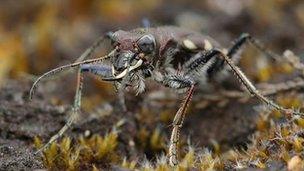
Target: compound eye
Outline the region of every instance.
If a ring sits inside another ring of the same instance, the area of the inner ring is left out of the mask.
[[[137,42],[137,44],[140,50],[145,53],[147,54],[152,53],[155,49],[156,44],[154,36],[150,34],[146,35],[145,35],[140,38]]]

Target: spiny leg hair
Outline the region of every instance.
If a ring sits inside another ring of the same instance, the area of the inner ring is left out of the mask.
[[[195,84],[191,85],[187,92],[187,94],[185,98],[181,104],[181,106],[175,115],[172,125],[173,125],[173,128],[171,133],[169,149],[168,158],[169,156],[169,164],[172,166],[176,166],[178,163],[178,148],[180,132],[181,128],[183,124],[186,112],[186,110],[190,102],[193,95]]]
[[[176,89],[188,88],[188,90],[184,99],[180,107],[176,113],[174,119],[172,123],[173,128],[171,134],[168,156],[169,164],[172,166],[176,166],[178,163],[178,147],[180,132],[181,127],[182,127],[186,112],[187,107],[189,103],[190,102],[194,91],[195,83],[191,77],[190,76],[186,76],[179,74],[175,73],[177,74],[162,74],[164,75],[161,81],[157,80],[162,83],[165,86]]]

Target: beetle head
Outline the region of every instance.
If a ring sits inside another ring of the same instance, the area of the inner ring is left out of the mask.
[[[156,52],[156,42],[155,38],[152,34],[148,34],[142,31],[135,30],[128,32],[120,30],[113,33],[111,32],[106,35],[111,39],[113,46],[117,49],[116,53],[112,59],[112,74],[115,79],[121,79],[126,76],[130,72],[135,72],[141,68],[147,67],[152,61],[152,57]]]

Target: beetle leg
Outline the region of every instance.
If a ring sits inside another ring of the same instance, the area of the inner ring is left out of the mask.
[[[195,84],[195,83],[191,77],[178,74],[173,74],[175,75],[167,74],[169,75],[165,75],[162,82],[163,85],[174,89],[181,89],[191,87],[191,85]]]
[[[210,69],[214,63],[219,59],[217,58],[213,58],[217,55],[214,52],[210,51],[203,51],[199,52],[190,60],[186,63],[184,65],[185,74],[188,75],[195,73],[196,70],[199,73],[203,73],[203,74],[207,73],[208,69]]]
[[[291,109],[287,109],[277,104],[260,93],[251,82],[245,75],[233,62],[226,54],[221,51],[216,49],[211,49],[213,50],[203,52],[203,54],[198,58],[187,64],[189,69],[188,74],[193,70],[198,70],[198,68],[205,66],[207,62],[214,57],[219,57],[228,64],[228,65],[232,70],[239,80],[253,96],[257,97],[260,100],[265,103],[269,106],[275,109],[283,112],[287,114],[291,113],[295,115],[303,116],[303,113]],[[169,156],[169,161],[171,165],[178,165],[178,145],[180,129],[185,115],[185,111],[193,93],[194,83],[190,88],[186,97],[178,111],[175,116],[173,123],[173,127],[172,134],[170,139]],[[173,77],[176,78],[170,80],[168,76],[164,76],[162,79],[163,83],[168,83],[164,84],[171,87],[176,88],[177,82],[182,86],[181,81],[184,83],[186,79],[182,79],[178,82],[177,77]]]
[[[81,65],[77,75],[77,86],[74,101],[73,109],[70,116],[67,121],[65,125],[60,129],[58,133],[51,137],[47,144],[46,144],[40,149],[36,152],[36,154],[42,151],[50,145],[64,134],[71,126],[75,121],[78,116],[81,105],[81,98],[83,83],[83,73],[85,72],[89,72],[102,77],[110,77],[112,73],[111,68],[111,67],[105,65],[99,64],[83,64],[85,65]]]
[[[120,86],[118,90],[118,95],[120,106],[121,106],[123,111],[126,112],[127,112],[127,109],[125,99],[125,93],[124,91],[127,85],[127,80],[129,80],[130,76],[129,72],[126,77],[123,78]]]
[[[66,123],[59,131],[58,133],[51,137],[51,139],[41,148],[37,151],[34,153],[37,154],[41,152],[51,145],[54,142],[62,136],[72,125],[75,121],[78,116],[81,105],[81,98],[83,83],[83,77],[82,70],[80,69],[78,70],[77,79],[77,86],[75,95],[73,108],[71,114]]]
[[[99,46],[103,43],[105,39],[109,39],[109,36],[103,36],[99,37],[89,48],[87,48],[75,62],[79,62],[85,60],[87,58],[91,57],[92,55]]]
[[[187,88],[188,88],[187,94],[186,95],[179,109],[175,115],[174,119],[172,123],[173,128],[171,134],[168,156],[169,164],[172,166],[176,166],[178,163],[178,147],[180,132],[181,127],[182,127],[186,112],[187,107],[192,97],[194,91],[195,83],[190,77],[177,74],[168,74],[164,75],[160,73],[158,73],[159,77],[154,79],[159,82],[160,82],[165,86],[176,89]]]
[[[186,112],[187,106],[188,106],[193,94],[195,85],[193,84],[188,90],[185,98],[181,104],[181,106],[175,115],[172,125],[173,125],[173,128],[171,134],[169,149],[168,158],[169,156],[169,164],[172,166],[176,166],[178,163],[178,152],[179,154],[178,146],[179,142],[180,130],[183,124]]]
[[[214,51],[217,51],[220,55],[230,67],[235,74],[239,79],[239,80],[246,88],[249,92],[263,102],[275,109],[282,112],[297,115],[303,116],[303,113],[289,109],[283,107],[279,105],[273,101],[269,99],[260,93],[251,82],[245,75],[233,62],[230,58],[221,52],[216,50]]]
[[[245,75],[234,63],[228,56],[221,51],[217,49],[212,49],[214,50],[211,50],[209,54],[210,54],[221,57],[228,65],[232,70],[239,80],[246,88],[250,93],[252,95],[256,97],[263,102],[269,106],[279,111],[283,112],[287,114],[291,114],[301,116],[303,116],[304,114],[298,111],[297,111],[290,109],[285,108],[279,105],[273,101],[264,96],[263,94],[259,92],[256,88],[251,82]]]
[[[280,59],[280,56],[276,54],[269,50],[256,39],[251,36],[251,35],[247,33],[242,33],[239,38],[236,40],[232,46],[228,51],[227,56],[231,58],[233,57],[241,47],[242,46],[246,43],[250,43],[252,45],[267,56],[271,58],[272,60],[276,61]]]
[[[237,62],[239,59],[239,53],[241,49],[245,44],[249,43],[260,51],[268,57],[274,61],[278,61],[280,60],[280,56],[265,48],[265,46],[260,43],[257,39],[253,38],[250,34],[246,33],[244,33],[239,36],[239,37],[232,45],[228,50],[226,54],[233,62]],[[224,64],[225,64],[224,60],[220,59],[216,61],[213,66],[208,69],[208,77],[210,78],[216,73],[223,69],[224,69]]]

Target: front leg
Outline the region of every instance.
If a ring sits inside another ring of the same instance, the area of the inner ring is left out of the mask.
[[[188,90],[186,96],[181,105],[181,106],[175,115],[172,125],[173,125],[173,128],[170,139],[169,152],[168,156],[169,158],[169,164],[172,166],[176,166],[178,163],[178,155],[179,151],[178,148],[180,132],[185,116],[187,107],[189,104],[193,95],[195,85],[191,85],[191,86]]]
[[[160,73],[158,73],[158,77],[159,79],[157,81],[168,87],[176,89],[188,88],[188,90],[184,99],[180,107],[175,115],[172,125],[173,127],[170,140],[168,156],[169,164],[172,166],[176,166],[178,163],[178,154],[179,152],[178,147],[180,132],[181,127],[182,127],[186,112],[187,107],[189,104],[193,95],[195,84],[195,83],[191,77],[178,74],[169,74],[163,75]]]

